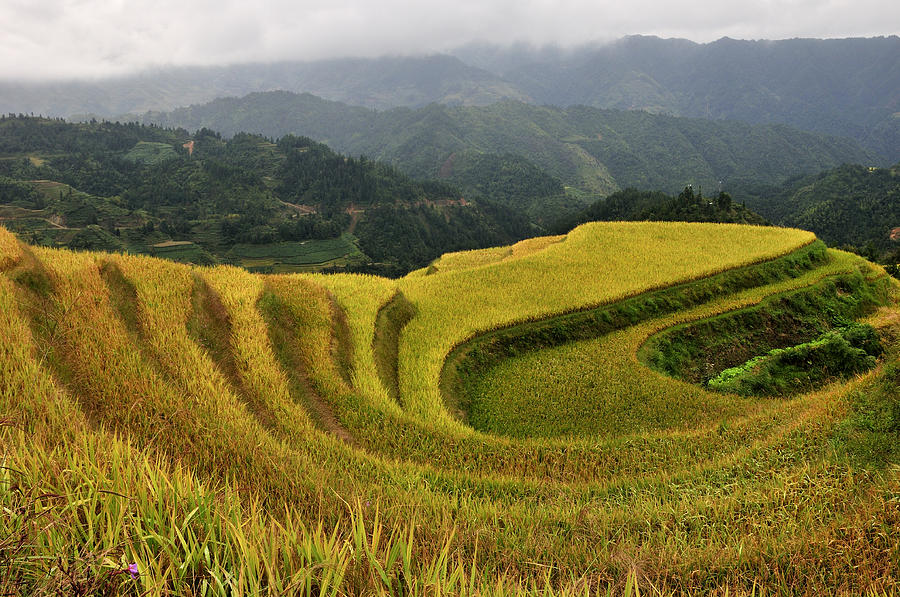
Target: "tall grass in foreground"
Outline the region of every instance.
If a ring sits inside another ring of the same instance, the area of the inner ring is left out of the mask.
[[[229,486],[201,482],[185,468],[145,455],[130,443],[112,435],[86,431],[66,443],[51,447],[9,424],[0,431],[4,448],[0,471],[0,506],[5,514],[0,520],[0,595],[334,595],[586,595],[595,594],[591,578],[575,578],[561,587],[548,576],[522,585],[507,577],[482,575],[475,558],[464,557],[454,547],[454,532],[448,532],[441,547],[425,559],[418,555],[416,525],[393,526],[384,522],[378,505],[350,504],[334,527],[308,521],[290,508],[274,521],[260,499],[245,499]],[[630,574],[624,587],[604,589],[605,594],[639,595],[636,574]]]
[[[900,547],[893,531],[900,525],[900,472],[893,446],[899,329],[896,302],[885,309],[884,326],[894,329],[885,362],[865,375],[755,411],[668,429],[567,441],[500,438],[412,415],[381,388],[373,356],[375,316],[403,283],[359,276],[257,277],[232,268],[195,269],[148,259],[23,248],[0,277],[0,522],[0,594],[229,595],[403,595],[774,594],[887,591],[896,586]],[[634,376],[657,374],[641,369],[634,352],[643,340],[660,329],[806,285],[842,269],[839,258],[759,286],[667,315],[647,318],[602,340]],[[568,239],[524,257],[468,270],[419,277],[462,284],[465,275],[517,276],[524,262],[561,250],[561,286],[587,278],[599,293],[604,281],[590,279],[603,256],[594,256],[579,270]],[[530,287],[500,285],[477,291],[495,302],[477,306],[503,320],[523,316],[522,306],[543,312]],[[360,443],[353,447],[321,427],[303,393],[314,389]],[[452,283],[446,296],[430,295],[427,300],[455,309]],[[547,285],[557,280],[549,263],[538,264]],[[673,384],[671,400],[691,398]],[[342,349],[347,334],[353,354]]]
[[[91,433],[55,449],[45,449],[16,429],[2,432],[5,447],[0,476],[0,505],[6,514],[0,521],[0,590],[1,594],[244,595],[343,595],[359,592],[375,594],[465,594],[477,584],[477,572],[450,554],[450,540],[431,562],[413,561],[413,530],[385,528],[375,507],[366,521],[360,503],[347,508],[343,521],[333,527],[308,522],[288,510],[276,523],[258,500],[242,500],[231,488],[200,483],[183,467],[169,468],[164,462],[144,456],[126,441]]]
[[[517,584],[512,578],[483,576],[477,565],[454,552],[452,532],[443,547],[424,560],[415,556],[416,528],[386,526],[378,509],[350,503],[340,524],[327,527],[287,512],[278,522],[271,520],[260,502],[241,500],[231,488],[200,483],[186,470],[142,455],[130,444],[115,437],[86,433],[80,439],[54,449],[45,449],[19,430],[7,428],[0,433],[5,447],[0,476],[0,504],[5,514],[0,521],[0,593],[15,595],[389,595],[677,595],[677,588],[664,584],[655,587],[640,570],[631,570],[618,584],[606,585],[591,575],[555,581],[550,569],[527,584]],[[790,584],[779,585],[776,575],[764,586],[749,583],[746,589],[703,591],[707,594],[764,595],[790,593]],[[820,481],[786,485],[772,499],[793,499],[827,490],[817,472],[812,476]],[[889,532],[888,528],[868,526],[861,520],[860,532]],[[860,588],[855,594],[891,594],[887,588],[882,591]],[[853,536],[839,539],[843,547],[852,548]]]

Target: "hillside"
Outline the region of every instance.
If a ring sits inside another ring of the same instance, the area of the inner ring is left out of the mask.
[[[0,81],[0,113],[27,113],[67,117],[88,114],[104,117],[149,111],[164,111],[223,98],[279,90],[311,94],[379,111],[401,106],[417,108],[435,102],[450,105],[486,105],[509,99],[561,107],[584,105],[607,109],[640,110],[694,118],[738,120],[753,123],[779,123],[832,135],[850,137],[879,156],[880,166],[900,160],[900,37],[862,39],[804,39],[744,41],[725,38],[706,44],[644,36],[630,36],[608,44],[591,44],[570,49],[470,45],[440,56],[357,58],[206,67],[161,68],[116,78],[31,84],[21,81]]]
[[[747,200],[748,205],[778,224],[797,227],[812,231],[829,244],[836,246],[852,246],[859,250],[865,250],[871,259],[883,258],[894,252],[894,262],[900,262],[896,254],[900,249],[900,163],[892,168],[871,168],[855,165],[846,165],[810,176],[795,178],[775,188],[758,188]]]
[[[635,111],[604,110],[580,106],[566,109],[508,101],[481,107],[430,105],[424,108],[375,111],[352,107],[305,95],[278,92],[250,95],[240,99],[224,99],[163,114],[149,113],[140,118],[145,123],[194,129],[209,127],[228,135],[243,131],[274,137],[290,133],[313,137],[343,152],[389,162],[413,177],[453,176],[453,157],[466,152],[519,156],[567,185],[588,193],[606,194],[622,188],[632,187],[678,193],[686,184],[713,189],[723,180],[726,190],[734,191],[745,182],[777,184],[799,173],[813,173],[845,163],[873,164],[879,160],[851,140],[827,137],[783,126],[742,124],[738,122],[680,118]]]
[[[808,232],[770,227],[669,223],[600,223],[581,226],[564,236],[448,255],[400,280],[348,274],[261,275],[226,266],[199,268],[146,257],[29,247],[0,227],[0,478],[2,593],[39,594],[62,590],[90,594],[421,595],[608,594],[884,592],[897,584],[897,462],[900,285],[857,256],[827,249]],[[778,398],[715,391],[690,376],[695,367],[714,375],[757,354],[803,346],[811,366],[780,374],[789,390]],[[863,367],[850,373],[820,365],[837,355],[855,354]],[[841,331],[854,321],[865,323],[866,342]]]
[[[485,200],[465,200],[456,188],[441,182],[415,182],[385,164],[343,156],[307,138],[284,136],[275,142],[260,136],[241,134],[226,140],[206,128],[190,136],[185,130],[94,122],[73,124],[58,120],[23,117],[0,118],[0,221],[32,243],[85,249],[124,250],[197,263],[232,263],[262,271],[296,271],[329,267],[367,269],[396,274],[422,266],[448,250],[484,247],[520,239],[533,231],[525,215]]]

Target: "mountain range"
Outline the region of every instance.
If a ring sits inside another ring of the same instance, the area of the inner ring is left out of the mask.
[[[452,106],[433,104],[420,108],[397,108],[386,111],[376,111],[302,94],[270,92],[251,94],[242,98],[226,98],[169,112],[126,117],[147,124],[196,130],[206,127],[228,136],[244,131],[275,138],[287,134],[307,135],[349,155],[361,155],[391,163],[407,174],[418,178],[453,177],[457,164],[466,163],[466,154],[513,154],[533,164],[578,192],[603,195],[629,187],[677,193],[688,184],[713,190],[723,185],[738,198],[743,182],[778,184],[797,174],[814,173],[846,163],[877,164],[880,158],[851,139],[825,136],[782,125],[754,125],[740,122],[677,117],[632,110],[611,110],[580,106],[565,108],[541,106],[510,100],[483,106]]]
[[[0,111],[66,116],[92,114],[103,117],[154,110],[165,111],[222,97],[239,97],[253,92],[279,90],[309,93],[377,111],[399,106],[420,107],[433,103],[456,105],[488,105],[504,99],[566,107],[574,105],[635,110],[710,119],[732,119],[755,123],[780,123],[833,135],[850,136],[881,158],[881,166],[900,161],[900,36],[856,39],[795,39],[775,41],[743,41],[724,38],[704,45],[679,39],[633,36],[608,44],[594,44],[571,49],[469,45],[442,56],[358,58],[209,67],[171,67],[109,79],[39,83],[0,81]]]

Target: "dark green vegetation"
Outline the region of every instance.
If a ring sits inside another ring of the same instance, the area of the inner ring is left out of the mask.
[[[558,222],[556,226],[558,232],[563,233],[582,223],[592,221],[679,221],[725,223],[735,223],[759,225],[769,224],[764,218],[732,200],[731,196],[723,192],[710,197],[704,197],[700,188],[696,194],[692,187],[686,187],[676,198],[661,192],[640,191],[636,189],[628,189],[614,193],[606,198],[598,200],[571,217]]]
[[[744,365],[724,370],[706,384],[712,389],[746,395],[782,395],[815,387],[826,381],[853,376],[868,371],[874,367],[883,350],[874,327],[862,324],[854,324],[830,331],[812,341],[781,349],[774,349],[765,354],[747,361]]]
[[[889,286],[885,277],[871,283],[861,273],[830,278],[803,290],[770,297],[758,305],[675,327],[651,338],[642,348],[640,355],[643,361],[655,369],[688,382],[707,384],[714,389],[748,395],[783,395],[808,390],[829,380],[864,371],[874,365],[874,357],[880,356],[880,345],[866,332],[867,326],[854,326],[853,321],[868,314],[886,301]]]
[[[677,39],[634,36],[606,45],[590,45],[574,49],[480,46],[463,47],[449,56],[350,59],[218,67],[161,69],[157,72],[98,81],[25,85],[20,82],[0,84],[0,112],[29,112],[65,116],[94,113],[105,117],[203,103],[219,98],[275,89],[309,93],[378,111],[399,106],[419,107],[431,103],[483,105],[506,99],[561,106],[580,105],[712,119],[733,119],[756,123],[782,123],[830,134],[852,137],[890,162],[900,160],[900,130],[896,92],[900,85],[900,38],[761,41],[741,41],[725,38],[705,45]],[[275,138],[290,131],[257,131]],[[637,181],[627,181],[621,186],[643,186]],[[222,122],[215,129],[228,129]]]
[[[190,136],[186,131],[133,124],[92,123],[72,124],[58,120],[24,117],[3,117],[0,121],[0,220],[30,243],[84,249],[139,252],[197,264],[234,263],[262,271],[293,271],[312,268],[354,268],[396,275],[424,265],[446,251],[483,247],[518,240],[533,232],[526,217],[480,196],[478,201],[462,200],[456,187],[440,182],[416,182],[383,163],[340,155],[307,138],[284,136],[276,142],[243,133],[226,140],[206,128]]]
[[[879,163],[883,160],[850,139],[829,137],[780,125],[753,125],[731,121],[671,117],[639,111],[626,111],[577,106],[563,108],[505,101],[482,107],[433,105],[417,109],[400,108],[386,111],[374,111],[304,95],[272,92],[254,94],[238,99],[223,99],[162,114],[152,113],[139,117],[146,123],[195,129],[208,127],[228,135],[244,131],[275,137],[290,133],[309,136],[351,155],[363,154],[393,164],[406,173],[419,178],[445,177],[463,184],[463,191],[475,191],[491,186],[470,154],[496,154],[489,160],[508,160],[509,153],[518,156],[519,163],[503,165],[531,178],[529,162],[564,184],[584,192],[605,194],[628,187],[678,192],[687,184],[712,190],[724,180],[724,190],[735,192],[746,181],[775,185],[799,173],[813,173],[845,163]],[[541,181],[537,188],[552,197],[559,191]],[[455,173],[458,160],[463,172]]]
[[[849,249],[863,254],[869,259],[896,266],[900,261],[900,163],[891,168],[873,168],[856,165],[846,165],[814,175],[794,178],[775,188],[758,188],[747,194],[747,205],[778,224],[810,230],[830,245]]]
[[[559,178],[548,174],[526,158],[514,153],[498,154],[469,150],[451,154],[443,164],[437,176],[465,190],[469,196],[476,199],[486,198],[524,213],[539,225],[546,229],[564,215],[583,209],[584,201],[582,194],[566,188]]]

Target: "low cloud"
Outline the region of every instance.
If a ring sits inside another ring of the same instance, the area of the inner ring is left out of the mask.
[[[404,0],[319,0],[303,1],[273,0],[259,4],[227,0],[0,0],[0,78],[70,78],[115,75],[153,66],[226,64],[278,60],[310,60],[333,57],[442,52],[474,41],[507,44],[520,41],[564,46],[615,39],[633,33],[709,41],[725,36],[748,39],[803,37],[836,37],[890,35],[900,21],[900,3],[882,0],[834,1],[804,0],[754,0],[738,4],[704,0],[633,0],[628,3],[597,2],[593,0],[458,0],[451,2]]]

